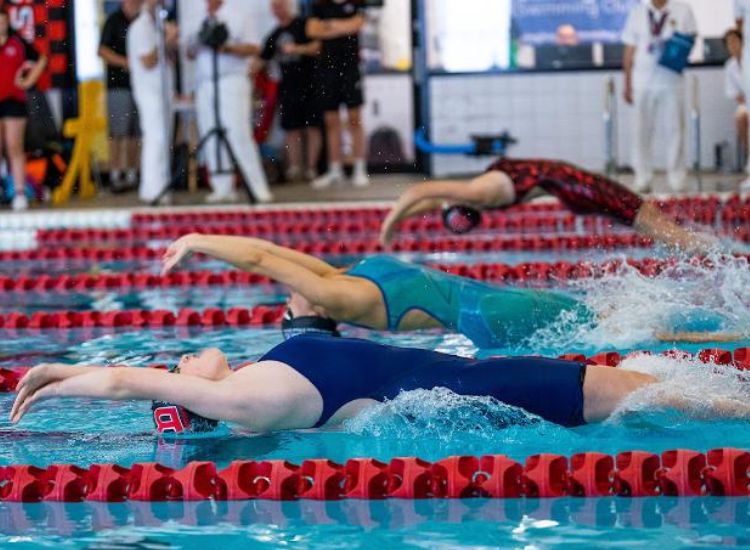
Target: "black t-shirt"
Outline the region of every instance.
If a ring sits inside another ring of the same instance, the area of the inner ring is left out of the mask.
[[[323,41],[321,63],[324,69],[339,70],[341,65],[349,66],[359,64],[360,51],[359,33]],[[362,13],[362,0],[318,0],[314,5],[312,11],[312,17],[323,20],[344,19],[349,19]]]
[[[128,19],[122,9],[118,9],[108,17],[104,26],[101,36],[100,45],[105,46],[109,48],[119,55],[126,56],[127,52],[126,46],[127,40],[127,32],[132,20]],[[130,89],[130,76],[128,71],[122,68],[107,65],[107,80],[109,88],[121,88]]]
[[[266,61],[276,60],[279,64],[282,75],[282,87],[290,89],[298,89],[312,86],[312,81],[315,71],[316,58],[308,56],[283,54],[282,49],[285,44],[307,45],[313,40],[306,34],[306,19],[299,17],[293,20],[288,26],[279,26],[266,38],[261,58]]]

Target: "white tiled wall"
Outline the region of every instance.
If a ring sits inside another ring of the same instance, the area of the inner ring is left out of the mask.
[[[563,74],[519,74],[434,77],[430,84],[431,110],[431,136],[434,143],[466,143],[472,133],[499,133],[507,129],[520,141],[511,151],[512,156],[563,159],[593,170],[602,170],[605,164],[604,126],[603,117],[606,83],[615,77],[618,94],[617,160],[619,164],[630,164],[630,148],[631,109],[619,98],[622,88],[621,72],[567,72]],[[733,105],[724,96],[722,68],[702,68],[689,70],[686,81],[687,88],[693,76],[698,78],[701,90],[702,130],[702,162],[704,166],[713,166],[715,144],[724,140],[734,144]],[[433,176],[445,176],[478,172],[486,167],[489,159],[458,156],[434,155],[432,165]],[[689,109],[692,92],[687,89],[686,123],[689,124]],[[658,148],[657,159],[663,158],[663,152]],[[664,140],[656,137],[661,147]],[[688,151],[692,151],[688,136]]]

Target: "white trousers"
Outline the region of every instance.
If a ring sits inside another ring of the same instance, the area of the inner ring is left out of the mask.
[[[635,93],[635,138],[633,142],[633,160],[636,179],[636,187],[646,187],[652,182],[654,175],[654,138],[660,121],[664,124],[663,128],[667,150],[666,164],[669,186],[676,191],[684,190],[687,182],[687,166],[685,141],[686,133],[684,88],[681,82],[679,86],[644,87]]]
[[[145,202],[151,202],[157,199],[164,190],[168,184],[170,158],[167,153],[167,147],[170,143],[171,133],[171,125],[167,123],[167,117],[164,112],[165,104],[162,95],[142,92],[133,94],[137,105],[142,137],[141,160],[141,178],[139,190],[139,198]]]
[[[230,75],[219,78],[220,110],[220,120],[216,122],[214,111],[214,92],[212,80],[204,81],[197,87],[196,96],[197,118],[200,135],[204,136],[219,124],[225,128],[228,140],[236,156],[239,167],[257,200],[264,202],[271,200],[271,195],[258,148],[251,133],[252,118],[251,113],[251,87],[249,79],[242,75]],[[221,195],[231,193],[235,179],[232,174],[216,174],[219,164],[216,151],[216,137],[211,137],[204,146],[203,155],[207,162],[211,176],[211,185],[215,192]],[[223,170],[231,170],[231,165],[229,155],[225,147],[221,147],[221,166]]]

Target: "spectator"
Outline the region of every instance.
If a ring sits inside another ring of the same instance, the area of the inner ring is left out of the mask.
[[[131,89],[126,43],[128,29],[140,12],[144,0],[122,0],[121,6],[107,18],[102,33],[98,53],[107,66],[107,80],[108,90],[107,101],[109,121],[110,153],[110,184],[114,191],[134,188],[138,183],[137,164],[137,151],[139,134],[138,115]]]
[[[684,190],[687,182],[687,168],[685,143],[684,76],[661,65],[660,61],[664,46],[675,32],[693,35],[697,33],[696,21],[691,7],[686,3],[675,0],[650,0],[646,3],[636,5],[630,12],[623,35],[623,40],[626,46],[624,60],[625,82],[624,96],[627,103],[635,106],[636,116],[634,150],[635,190],[639,192],[648,192],[654,178],[653,155],[653,138],[659,117],[666,114],[667,168],[669,186],[675,191]]]
[[[320,53],[321,43],[308,37],[306,30],[306,20],[296,14],[296,0],[271,0],[271,10],[280,24],[267,38],[260,57],[263,62],[277,61],[281,70],[281,78],[279,90],[281,125],[286,133],[286,143],[288,167],[285,178],[289,181],[297,181],[303,177],[309,181],[313,180],[317,175],[317,168],[322,142],[321,129],[322,117],[315,91],[314,81],[317,67],[316,60]],[[303,144],[306,144],[306,165],[303,173]]]
[[[196,32],[189,38],[189,55],[196,59],[196,101],[199,131],[203,137],[219,126],[223,127],[244,178],[258,202],[265,203],[273,200],[263,168],[259,151],[251,132],[251,84],[249,78],[249,58],[260,53],[260,47],[252,42],[252,29],[249,18],[241,19],[232,12],[223,8],[224,0],[207,0],[207,17],[203,22],[201,31]],[[205,199],[210,203],[233,201],[238,197],[233,187],[235,174],[230,172],[231,164],[228,152],[221,148],[221,160],[217,155],[214,135],[205,145],[213,192]],[[214,49],[201,41],[202,30],[224,26],[228,35],[227,39],[218,49],[218,66],[219,120],[216,120],[214,101],[213,62]],[[220,174],[219,165],[224,169]]]
[[[558,27],[556,33],[556,44],[560,46],[577,46],[581,43],[576,28],[570,24],[563,24]]]
[[[748,160],[749,124],[749,118],[746,103],[742,72],[743,37],[740,31],[733,29],[725,33],[724,40],[726,48],[730,55],[725,65],[725,72],[726,94],[729,99],[736,101],[735,119],[738,139],[745,159]]]
[[[0,9],[0,152],[4,148],[9,163],[15,191],[12,203],[13,210],[19,211],[28,209],[28,201],[25,195],[26,165],[24,142],[28,112],[26,92],[37,83],[46,66],[46,58],[38,53],[35,48],[11,30],[9,13],[4,9]]]
[[[146,0],[140,14],[132,23],[127,34],[127,51],[134,99],[137,106],[143,137],[141,156],[141,181],[139,189],[139,198],[147,204],[161,198],[166,204],[170,200],[169,195],[162,195],[169,184],[169,165],[170,159],[167,153],[171,137],[171,102],[174,91],[174,78],[173,69],[169,60],[165,61],[167,74],[165,79],[160,67],[158,45],[157,9],[161,0]],[[167,23],[165,29],[165,41],[168,48],[173,49],[177,46],[178,32],[177,27],[171,23]]]
[[[344,180],[342,145],[342,123],[339,110],[342,104],[348,109],[348,123],[352,141],[354,162],[353,184],[358,187],[367,186],[369,182],[366,164],[366,143],[361,108],[364,102],[362,78],[359,63],[359,33],[364,24],[364,17],[362,13],[361,0],[318,0],[313,6],[312,16],[307,23],[307,34],[312,38],[322,40],[322,53],[320,63],[320,94],[325,123],[328,151],[328,172],[313,182],[313,188],[322,189]]]

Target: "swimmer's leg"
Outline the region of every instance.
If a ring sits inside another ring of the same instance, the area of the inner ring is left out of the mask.
[[[636,216],[633,226],[636,230],[656,240],[688,253],[706,253],[712,250],[716,250],[720,245],[719,240],[714,236],[682,227],[661,212],[657,205],[650,203],[644,203]]]

